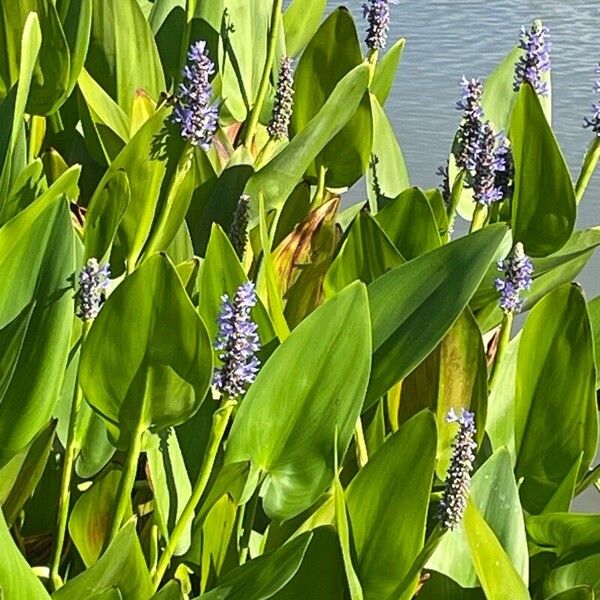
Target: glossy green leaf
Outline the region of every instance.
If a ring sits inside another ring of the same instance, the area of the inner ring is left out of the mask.
[[[543,590],[546,596],[572,589],[574,587],[585,586],[591,589],[596,594],[592,598],[597,597],[600,593],[600,554],[594,554],[560,566],[553,570],[545,578],[543,584]]]
[[[523,242],[526,252],[532,256],[546,256],[560,249],[569,240],[575,224],[576,210],[575,194],[569,170],[555,137],[543,111],[538,97],[529,85],[523,85],[520,91],[512,114],[509,132],[515,166],[514,187],[511,219],[515,240]]]
[[[559,593],[552,596],[547,600],[595,600],[596,597],[591,587],[585,586],[579,586]]]
[[[386,274],[371,284],[368,288],[373,330],[373,364],[366,405],[371,404],[401,379],[410,373],[437,345],[464,309],[468,301],[479,285],[488,267],[494,259],[506,232],[505,226],[490,226],[481,231],[458,240],[415,259]]]
[[[597,547],[600,542],[600,515],[594,514],[572,514],[555,512],[529,516],[526,522],[528,534],[536,544],[545,550],[552,552],[561,557],[579,549]]]
[[[405,424],[389,438],[352,481],[347,491],[347,505],[356,552],[356,566],[366,599],[395,599],[394,591],[406,575],[424,543],[428,504],[434,468],[436,449],[436,429],[433,415],[428,411],[423,411]]]
[[[140,428],[158,430],[184,422],[195,413],[204,399],[210,381],[212,360],[211,344],[205,327],[190,301],[172,264],[163,255],[155,255],[122,282],[111,295],[93,324],[83,348],[80,364],[80,384],[90,405],[110,423],[118,427],[125,436]]]
[[[59,395],[67,360],[73,315],[73,294],[69,284],[75,268],[74,243],[73,232],[67,203],[62,195],[49,194],[44,198],[39,199],[0,229],[0,348],[0,464],[30,443],[38,432],[48,423]]]
[[[292,0],[284,13],[283,20],[287,54],[292,57],[296,57],[302,52],[316,32],[318,28],[327,4],[327,0]]]
[[[363,400],[369,373],[371,339],[366,294],[363,284],[354,283],[308,316],[275,351],[263,367],[240,407],[229,438],[226,457],[228,463],[250,460],[254,471],[266,476],[262,491],[264,510],[273,518],[285,519],[295,516],[314,503],[330,484],[333,474],[334,437],[337,429],[339,454],[343,455],[349,443]],[[257,434],[265,444],[256,445]]]
[[[526,586],[492,530],[486,522],[475,504],[469,500],[464,518],[464,525],[475,570],[488,600],[504,600],[508,598],[512,600],[529,600],[530,597]]]
[[[588,305],[589,316],[593,334],[596,362],[596,369],[597,383],[596,387],[600,389],[600,296],[591,301]]]
[[[297,537],[270,554],[266,554],[249,562],[242,566],[235,569],[226,575],[216,588],[200,596],[198,600],[261,600],[270,598],[285,586],[299,570],[304,556],[313,536],[310,531]]]
[[[356,280],[369,284],[390,270],[402,265],[405,261],[388,237],[374,218],[368,213],[361,211],[356,217],[338,254],[328,271],[323,284],[326,295],[330,296]]]
[[[69,73],[69,81],[66,96],[70,95],[74,88],[85,61],[89,45],[92,17],[92,8],[93,0],[81,0],[77,1],[67,0],[60,0],[57,3],[57,8],[70,54]]]
[[[399,64],[402,57],[406,41],[402,38],[397,41],[388,49],[383,57],[377,63],[370,89],[377,99],[380,105],[384,106],[393,86]]]
[[[529,562],[524,520],[510,456],[507,450],[503,448],[494,453],[476,472],[473,477],[470,493],[471,500],[478,508],[483,518],[522,580],[528,582]],[[440,572],[452,578],[463,588],[473,588],[481,585],[471,557],[466,524],[460,523],[456,529],[445,534],[434,554],[427,564],[427,568]],[[445,429],[452,429],[447,424]]]
[[[440,247],[442,243],[433,211],[427,198],[419,188],[414,187],[406,190],[393,200],[387,204],[376,214],[375,219],[401,253],[403,257],[409,260],[436,248]]]
[[[130,522],[122,528],[106,551],[97,562],[84,572],[70,580],[52,596],[53,600],[73,600],[77,598],[91,598],[94,594],[107,593],[114,588],[119,591],[123,600],[147,600],[153,593],[153,588],[142,550],[135,531],[135,522]]]
[[[519,348],[516,383],[515,412],[515,435],[518,458],[516,468],[516,476],[525,478],[520,490],[524,508],[532,513],[539,513],[570,470],[574,462],[583,454],[580,476],[587,470],[596,453],[598,432],[595,386],[596,379],[592,336],[586,304],[580,289],[574,285],[564,285],[549,293],[532,311],[525,325]],[[570,373],[566,379],[563,373]],[[556,439],[562,442],[557,446]]]
[[[41,583],[34,574],[14,543],[7,526],[2,512],[0,509],[0,550],[2,557],[0,564],[0,597],[4,600],[42,600],[51,598]]]
[[[267,212],[273,208],[280,208],[292,192],[315,157],[344,126],[355,113],[363,97],[368,85],[368,66],[360,65],[347,74],[337,85],[319,112],[287,146],[262,168],[251,177],[245,192],[256,201],[259,190],[265,194]],[[257,202],[253,207],[254,222],[256,222],[258,211]]]

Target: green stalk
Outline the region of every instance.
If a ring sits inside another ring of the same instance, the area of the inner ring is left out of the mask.
[[[597,137],[591,144],[585,157],[581,172],[575,187],[576,199],[577,203],[580,202],[584,194],[595,169],[600,156],[600,137]]]
[[[249,543],[257,508],[259,495],[259,488],[257,488],[249,502],[242,508],[241,522],[242,528],[242,534],[240,538],[239,563],[241,566],[246,562],[249,551]]]
[[[456,218],[457,207],[463,190],[467,172],[464,168],[458,174],[453,183],[451,194],[447,209],[448,223],[447,237],[449,242]]]
[[[265,100],[267,94],[270,76],[273,67],[275,56],[279,31],[280,18],[282,9],[283,0],[274,0],[271,18],[271,24],[268,42],[267,56],[256,100],[251,112],[250,118],[245,133],[244,144],[250,150],[259,119]]]
[[[362,468],[367,464],[368,460],[368,451],[361,418],[359,416],[356,423],[354,435],[355,437],[357,462],[359,467]]]
[[[506,350],[510,341],[510,338],[514,316],[512,312],[504,313],[504,315],[500,328],[498,344],[489,380],[489,388],[493,389],[495,385]]]
[[[322,205],[325,197],[325,183],[327,168],[321,165],[319,168],[319,171],[317,187],[314,198],[312,204],[316,208]]]
[[[166,547],[159,561],[153,576],[154,589],[157,590],[181,539],[194,518],[196,509],[207,486],[224,435],[232,413],[237,404],[234,399],[224,398],[220,407],[215,411],[210,436],[201,469],[191,495],[178,520],[169,539]]]
[[[127,455],[125,464],[120,479],[114,506],[113,517],[105,547],[107,547],[117,534],[127,513],[131,500],[131,493],[134,485],[138,462],[142,446],[142,438],[145,428],[138,425],[132,436]]]
[[[254,165],[255,171],[258,171],[271,157],[274,148],[276,143],[274,139],[270,137],[267,143],[263,147],[256,158]]]
[[[77,378],[75,386],[75,392],[71,408],[64,462],[61,477],[58,513],[56,531],[51,562],[50,579],[54,592],[63,585],[59,572],[61,559],[66,533],[71,495],[71,483],[74,464],[80,449],[77,440],[78,421],[83,399],[83,392]],[[82,348],[91,323],[87,321],[83,321],[79,347]]]
[[[481,204],[477,203],[474,211],[469,231],[469,233],[475,232],[483,227],[486,219],[487,212],[485,207]]]
[[[415,581],[416,579],[418,584],[418,578],[420,573],[427,562],[431,557],[438,546],[444,533],[444,531],[438,523],[425,543],[423,548],[413,562],[412,566],[391,597],[401,600],[407,600],[412,599],[416,591]]]

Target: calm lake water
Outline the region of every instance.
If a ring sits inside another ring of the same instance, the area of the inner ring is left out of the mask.
[[[413,184],[424,188],[436,186],[440,180],[435,173],[437,166],[445,162],[460,116],[454,107],[460,93],[458,82],[462,75],[485,78],[516,42],[522,25],[528,25],[538,17],[550,28],[552,45],[553,109],[553,126],[574,178],[578,175],[583,156],[592,134],[582,127],[583,117],[590,112],[591,103],[596,100],[592,87],[596,75],[594,70],[600,58],[600,2],[587,0],[494,0],[400,0],[399,6],[392,6],[392,25],[390,43],[403,36],[407,41],[394,90],[385,106],[400,141]],[[600,172],[597,171],[580,206],[578,228],[600,225]],[[579,278],[589,298],[600,295],[600,253],[597,253]],[[352,10],[364,38],[364,25],[360,0],[345,3],[330,2],[330,9],[343,4]],[[361,190],[353,190],[352,197],[357,201],[364,196]]]

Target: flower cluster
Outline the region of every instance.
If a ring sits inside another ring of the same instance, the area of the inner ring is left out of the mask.
[[[294,79],[293,62],[290,57],[283,57],[280,67],[280,71],[276,90],[272,115],[271,119],[267,127],[267,130],[271,138],[278,140],[288,137],[289,129],[289,125],[292,117],[294,89],[293,90]]]
[[[584,118],[584,127],[593,129],[592,130],[595,134],[600,136],[600,100],[592,104],[592,109],[591,118],[587,117]],[[596,93],[600,93],[600,78],[594,82],[594,90]],[[600,74],[600,62],[596,69],[596,73]]]
[[[387,43],[387,39],[390,26],[390,13],[389,4],[398,4],[397,0],[370,0],[362,5],[363,13],[368,23],[366,42],[369,49],[374,50],[383,50]]]
[[[199,41],[191,45],[188,55],[188,61],[183,70],[183,82],[178,86],[172,120],[181,126],[181,135],[194,146],[198,146],[207,151],[210,146],[213,135],[217,127],[218,115],[218,110],[213,102],[210,78],[215,72],[214,62],[208,56],[205,41]]]
[[[513,250],[505,259],[498,262],[498,269],[503,273],[503,277],[495,280],[495,289],[500,292],[500,306],[505,313],[517,313],[521,311],[523,302],[520,296],[520,292],[529,289],[532,284],[533,265],[531,260],[525,253],[522,243],[518,242],[515,246]]]
[[[464,111],[463,117],[458,134],[458,140],[459,150],[456,158],[457,166],[462,169],[465,168],[471,170],[475,168],[477,158],[479,151],[479,140],[482,123],[483,111],[481,105],[483,86],[481,79],[475,78],[467,79],[464,75],[460,82],[462,89],[462,98],[458,101],[456,106],[458,110]]]
[[[249,209],[250,197],[246,195],[241,195],[235,211],[233,221],[229,231],[229,238],[240,260],[242,260],[247,244],[247,230],[249,219]]]
[[[232,301],[227,294],[222,296],[221,311],[218,320],[219,331],[215,345],[215,349],[220,351],[219,358],[223,365],[215,370],[213,382],[218,391],[232,398],[237,398],[245,393],[245,385],[250,384],[255,380],[260,364],[258,359],[254,354],[260,350],[260,341],[257,331],[258,327],[251,319],[250,312],[257,302],[255,287],[251,281],[238,288]]]
[[[461,414],[457,415],[452,408],[446,418],[446,422],[451,423],[455,422],[459,424],[459,429],[452,447],[452,456],[450,465],[448,469],[443,496],[439,506],[438,517],[443,529],[448,530],[454,529],[462,520],[466,507],[475,457],[475,450],[477,446],[475,439],[476,430],[474,418],[474,413],[462,409]]]
[[[544,97],[548,95],[549,91],[548,83],[543,80],[543,74],[550,71],[551,66],[550,55],[551,45],[548,39],[550,37],[548,28],[535,22],[530,29],[522,28],[520,38],[520,48],[524,50],[523,54],[515,65],[514,86],[514,90],[518,91],[524,82],[528,82],[539,95]]]
[[[110,284],[110,269],[108,264],[100,266],[96,258],[90,258],[79,274],[79,287],[77,293],[77,316],[84,321],[90,321],[96,318],[106,298],[106,290]]]
[[[495,152],[495,171],[496,169],[495,186],[499,190],[502,199],[506,199],[512,196],[512,185],[514,174],[514,165],[512,153],[507,138],[503,133],[497,135],[497,144]]]

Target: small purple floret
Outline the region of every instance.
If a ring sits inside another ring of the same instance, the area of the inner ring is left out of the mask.
[[[248,282],[238,288],[232,301],[227,294],[222,296],[221,311],[218,320],[219,329],[215,345],[215,349],[221,352],[218,357],[222,362],[221,366],[214,371],[213,383],[218,391],[232,398],[237,398],[245,393],[245,386],[253,383],[259,370],[260,362],[254,354],[260,350],[260,342],[257,330],[258,326],[252,320],[250,315],[251,309],[258,303],[255,288],[253,282]]]
[[[543,74],[550,71],[551,67],[550,55],[551,45],[548,39],[550,37],[548,28],[544,26],[534,23],[529,30],[522,26],[519,47],[525,51],[515,65],[514,86],[514,90],[518,91],[523,83],[528,82],[539,95],[543,97],[547,96],[549,92],[548,82],[543,81]]]
[[[500,306],[505,313],[517,313],[522,310],[523,300],[519,297],[522,291],[530,289],[532,284],[533,264],[530,258],[525,254],[523,246],[520,242],[515,245],[513,250],[505,259],[498,262],[498,270],[503,273],[503,277],[495,280],[495,289],[500,292]]]

